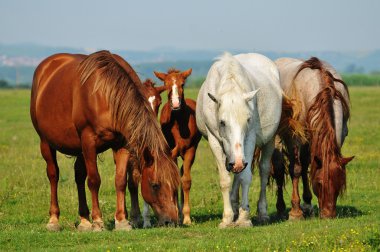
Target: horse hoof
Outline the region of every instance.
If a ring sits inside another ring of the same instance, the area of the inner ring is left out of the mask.
[[[130,223],[133,228],[138,228],[140,226],[140,222],[141,222],[140,218],[132,218],[129,223]]]
[[[77,230],[81,232],[85,232],[92,231],[92,224],[87,220],[81,220],[80,224],[77,226]]]
[[[228,228],[235,227],[235,223],[233,222],[221,222],[218,227],[220,228],[218,229],[223,229]]]
[[[288,220],[293,221],[303,220],[304,218],[302,211],[295,213],[290,212],[289,215],[289,216]]]
[[[190,217],[185,217],[183,221],[183,225],[191,225],[191,221]]]
[[[269,222],[270,218],[268,215],[260,215],[257,217],[257,221],[261,224],[267,224]]]
[[[150,221],[144,221],[143,226],[143,228],[151,228],[152,226]]]
[[[129,221],[125,220],[119,221],[115,220],[115,231],[128,231],[132,230],[132,226],[130,225]]]
[[[101,221],[93,221],[92,227],[92,231],[96,232],[100,232],[104,230],[104,225],[103,221],[99,220]]]
[[[47,230],[53,232],[57,232],[61,230],[61,228],[59,224],[57,223],[48,223],[46,226]]]
[[[253,225],[251,221],[252,220],[241,220],[243,221],[239,221],[235,222],[235,226],[234,224],[235,227],[243,228],[252,227]]]
[[[310,204],[304,204],[300,206],[304,216],[309,217],[313,217],[315,216],[314,211],[314,209],[312,205]]]

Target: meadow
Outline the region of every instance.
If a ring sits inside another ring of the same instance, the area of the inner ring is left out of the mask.
[[[45,165],[39,151],[39,139],[32,126],[29,115],[29,90],[0,90],[0,251],[28,250],[59,251],[80,251],[85,250],[108,251],[154,251],[158,250],[187,251],[241,251],[380,251],[380,102],[380,87],[350,87],[352,106],[352,115],[349,125],[349,133],[342,152],[346,156],[355,155],[355,159],[347,166],[347,190],[344,196],[338,199],[337,218],[332,220],[322,220],[317,217],[296,222],[284,221],[277,218],[275,209],[276,191],[272,185],[268,189],[268,209],[271,219],[267,225],[261,225],[256,222],[256,204],[259,194],[259,177],[257,169],[254,170],[254,177],[250,192],[251,216],[254,224],[253,228],[234,228],[222,230],[218,229],[222,214],[222,200],[219,188],[219,179],[215,163],[207,142],[203,139],[199,146],[196,159],[192,170],[191,213],[193,223],[190,227],[138,229],[127,232],[116,232],[112,231],[116,197],[114,186],[114,167],[112,157],[109,151],[99,156],[99,169],[102,179],[100,191],[100,203],[107,230],[100,233],[79,233],[75,227],[79,219],[77,212],[77,196],[73,167],[74,159],[61,155],[57,156],[60,167],[59,198],[61,213],[60,222],[63,227],[62,231],[56,233],[48,232],[45,228],[48,218],[50,195],[49,183],[46,176]],[[291,188],[290,178],[288,179],[284,196],[288,208],[290,204]],[[186,97],[196,98],[198,89],[186,89]],[[127,207],[131,204],[127,194]],[[317,205],[317,200],[313,196],[313,204]]]

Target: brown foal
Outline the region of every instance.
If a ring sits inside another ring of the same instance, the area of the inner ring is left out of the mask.
[[[175,69],[171,69],[166,73],[155,72],[155,76],[164,82],[164,86],[168,92],[168,101],[163,107],[160,119],[161,127],[164,135],[171,149],[172,157],[176,163],[179,156],[183,159],[183,164],[181,168],[181,180],[182,184],[181,191],[181,200],[183,219],[183,224],[187,225],[191,224],[189,197],[191,185],[191,167],[194,161],[198,144],[201,138],[201,133],[197,130],[195,113],[196,107],[196,101],[189,99],[185,99],[184,92],[184,87],[186,79],[191,73],[193,69],[189,69],[183,72]]]

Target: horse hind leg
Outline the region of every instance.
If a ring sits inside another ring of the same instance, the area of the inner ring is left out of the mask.
[[[183,170],[183,174],[181,180],[182,187],[181,190],[181,200],[183,201],[182,205],[183,223],[185,225],[190,225],[191,223],[190,212],[190,192],[192,180],[191,177],[191,167],[193,163],[195,158],[196,149],[197,148],[193,147],[189,149],[185,152],[184,158],[183,165],[181,169],[181,174]]]
[[[59,219],[60,211],[58,203],[58,197],[57,193],[59,176],[59,169],[56,158],[56,150],[50,147],[50,145],[45,141],[41,139],[40,147],[41,153],[47,165],[46,172],[47,170],[47,176],[50,182],[51,195],[50,204],[50,211],[49,209],[50,218],[48,223],[46,227],[49,231],[58,231],[61,229],[59,223]]]
[[[310,152],[309,154],[308,146],[303,146],[301,149],[301,163],[302,169],[301,173],[303,185],[303,193],[302,197],[304,202],[301,206],[304,215],[308,217],[314,217],[314,210],[313,206],[311,202],[312,198],[312,194],[310,188],[309,180],[308,175],[308,169],[310,162]]]
[[[91,231],[92,229],[92,224],[90,223],[89,214],[89,209],[87,204],[85,188],[85,182],[87,175],[86,169],[83,156],[79,155],[76,160],[74,165],[75,175],[75,181],[77,186],[78,198],[79,208],[78,210],[80,218],[80,222],[78,226],[77,227],[78,231]]]
[[[273,176],[276,182],[277,188],[277,200],[276,204],[277,214],[281,219],[285,219],[285,213],[286,207],[285,202],[283,196],[283,190],[285,178],[285,167],[283,155],[282,150],[279,148],[275,148],[272,157],[273,172]]]

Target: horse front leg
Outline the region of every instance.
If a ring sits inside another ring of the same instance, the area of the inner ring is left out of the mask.
[[[267,187],[271,166],[271,159],[273,154],[274,148],[274,137],[273,139],[269,141],[266,145],[263,146],[259,165],[261,187],[257,210],[258,208],[258,221],[262,223],[269,221],[269,217],[267,213],[266,187]]]
[[[216,160],[220,179],[220,186],[222,194],[224,204],[223,217],[222,221],[219,225],[219,228],[224,228],[232,226],[233,218],[233,213],[231,204],[230,199],[230,193],[231,179],[227,170],[225,166],[226,157],[220,144],[216,138],[208,131],[208,138],[210,147]]]
[[[41,153],[47,165],[46,171],[50,184],[51,195],[50,202],[50,208],[49,212],[50,216],[49,221],[46,227],[49,231],[59,231],[61,228],[59,224],[59,219],[60,211],[58,203],[58,197],[57,193],[59,176],[59,169],[56,158],[56,150],[52,149],[47,142],[41,139],[40,148]]]
[[[303,213],[300,207],[300,200],[298,184],[299,184],[299,179],[301,175],[301,167],[299,155],[299,148],[296,144],[289,152],[292,152],[293,154],[290,158],[290,164],[289,171],[292,181],[292,196],[291,203],[292,207],[290,212],[289,213],[289,220],[298,220],[303,219]]]
[[[138,188],[139,182],[136,177],[137,177],[136,174],[139,173],[137,167],[135,167],[135,160],[128,162],[127,173],[128,177],[127,179],[128,189],[130,194],[131,204],[130,218],[130,222],[133,227],[138,227],[140,223],[140,217],[141,213],[139,205],[138,196]]]
[[[233,220],[235,221],[238,219],[239,215],[239,195],[240,181],[237,176],[234,176],[232,187],[230,192],[230,196],[231,204],[233,211],[234,215]]]
[[[102,231],[104,228],[104,223],[102,219],[102,214],[100,210],[98,196],[101,180],[98,170],[97,165],[96,140],[95,135],[91,129],[85,129],[81,135],[82,149],[87,175],[87,184],[89,189],[91,193],[92,203],[92,217],[93,223],[92,225],[93,231]]]
[[[126,149],[122,148],[121,149],[114,151],[114,157],[116,165],[115,179],[115,183],[117,199],[116,209],[115,216],[115,230],[121,230],[128,231],[132,229],[132,227],[129,223],[127,219],[128,215],[126,210],[125,201],[125,193],[127,182],[127,167],[128,161],[130,154]]]
[[[241,184],[242,190],[242,201],[239,209],[238,216],[237,221],[236,219],[235,225],[241,227],[251,227],[252,225],[250,214],[249,199],[248,195],[250,186],[252,181],[252,178],[251,165],[249,165],[240,173],[234,175],[234,180],[240,181],[237,183]],[[252,159],[247,159],[248,163],[248,164],[252,164]]]

